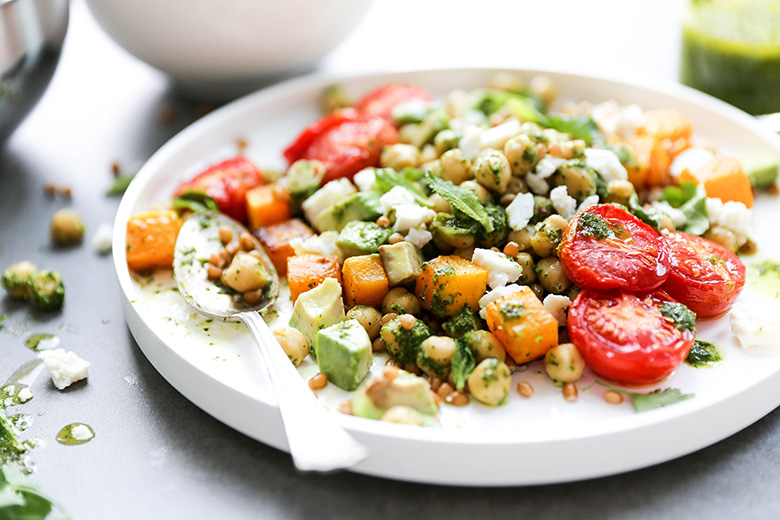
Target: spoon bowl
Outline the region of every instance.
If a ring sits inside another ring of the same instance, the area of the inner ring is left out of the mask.
[[[174,257],[174,274],[179,292],[187,302],[204,315],[225,321],[241,321],[246,325],[259,347],[268,377],[275,395],[284,426],[290,453],[297,468],[303,471],[329,471],[351,467],[367,456],[367,449],[352,438],[338,423],[335,416],[320,403],[301,377],[260,314],[273,306],[278,293],[279,281],[275,268],[257,240],[253,239],[257,251],[270,276],[258,303],[248,303],[239,295],[227,290],[208,279],[206,265],[213,254],[218,253],[225,248],[220,238],[220,228],[228,227],[237,238],[247,231],[241,224],[229,217],[214,211],[203,211],[192,214],[184,223],[177,238]]]

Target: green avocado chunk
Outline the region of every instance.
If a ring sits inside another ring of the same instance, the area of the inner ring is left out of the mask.
[[[327,376],[328,381],[345,390],[354,390],[367,375],[373,359],[371,341],[365,329],[356,319],[350,319],[322,329],[317,333],[316,354],[319,370]]]
[[[336,202],[327,208],[315,218],[313,223],[316,228],[321,231],[325,231],[329,230],[340,231],[349,223],[353,221],[371,221],[375,220],[382,215],[382,209],[379,200],[381,194],[374,192],[359,192],[353,194],[342,200]]]
[[[389,282],[390,286],[403,285],[413,283],[420,272],[424,258],[420,249],[410,242],[404,241],[391,245],[387,244],[383,245],[378,248]]]
[[[344,257],[356,256],[376,253],[379,247],[387,241],[393,232],[391,228],[384,228],[373,222],[369,222],[354,221],[348,223],[342,230],[336,243],[337,246]]]
[[[397,376],[391,379],[383,374],[371,377],[362,384],[355,393],[352,400],[352,411],[355,416],[379,420],[387,410],[395,406],[408,406],[424,414],[436,414],[438,410],[435,397],[426,380],[403,370],[399,370]]]
[[[746,155],[740,159],[753,187],[760,190],[765,189],[775,183],[778,177],[779,165],[775,156],[769,155]]]
[[[316,355],[316,347],[318,332],[321,329],[343,321],[345,317],[345,312],[342,297],[342,287],[334,278],[326,278],[324,282],[318,286],[301,294],[295,302],[292,316],[289,323],[291,327],[298,329],[307,339],[311,347],[310,352]]]

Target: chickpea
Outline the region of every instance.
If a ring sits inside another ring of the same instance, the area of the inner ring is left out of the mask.
[[[444,336],[431,336],[424,340],[421,344],[418,352],[416,365],[424,372],[430,375],[442,377],[449,373],[451,362],[457,348],[455,342],[452,338]]]
[[[511,371],[505,363],[495,358],[487,358],[480,362],[476,367],[468,379],[468,386],[471,396],[480,402],[489,406],[499,406],[505,403],[509,395],[511,388]]]
[[[429,197],[429,201],[433,206],[434,211],[438,213],[443,213],[452,214],[452,208],[449,202],[447,202],[444,198],[437,194],[434,194]]]
[[[523,176],[532,170],[543,154],[540,153],[541,149],[525,134],[520,134],[509,139],[504,146],[503,150],[511,169],[512,174],[518,176]]]
[[[572,286],[572,282],[569,280],[564,271],[560,261],[557,257],[548,257],[540,260],[537,264],[536,269],[538,276],[540,282],[546,291],[555,294],[563,294]]]
[[[356,319],[366,331],[372,340],[376,339],[379,335],[381,324],[382,315],[379,311],[372,307],[364,305],[358,305],[349,310],[346,314],[347,319]]]
[[[548,145],[548,153],[552,156],[567,160],[582,156],[586,147],[586,143],[582,140],[577,139],[573,140],[563,139],[565,140],[558,140],[553,142]]]
[[[525,227],[517,231],[511,230],[507,237],[507,241],[515,242],[518,246],[520,252],[526,252],[532,249],[531,242],[531,238],[535,235],[536,231],[533,225],[528,225]]]
[[[262,261],[250,254],[243,252],[239,252],[234,257],[231,263],[223,272],[221,278],[222,283],[235,290],[242,293],[264,288],[268,281],[268,273]]]
[[[505,362],[506,356],[505,349],[496,336],[490,332],[483,330],[471,331],[465,334],[462,339],[475,356],[475,361],[478,363],[488,358],[495,358]]]
[[[573,343],[564,343],[551,348],[546,354],[544,360],[545,370],[551,379],[565,383],[572,383],[580,379],[585,367],[585,362],[581,354]]]
[[[472,165],[472,173],[476,179],[481,185],[495,193],[504,193],[511,177],[510,165],[505,155],[501,152],[494,150],[489,150],[481,153],[477,156]]]
[[[27,288],[28,282],[37,271],[37,267],[30,261],[23,261],[13,264],[5,269],[2,276],[2,285],[11,297],[16,298],[25,298],[27,295]]]
[[[440,156],[447,151],[457,148],[459,141],[458,135],[452,129],[445,129],[436,134],[434,141],[434,147],[438,156]]]
[[[432,144],[425,144],[421,145],[420,154],[420,162],[424,164],[431,163],[438,159],[439,156],[435,148]]]
[[[530,238],[530,243],[533,250],[539,257],[547,257],[553,255],[562,238],[563,232],[568,223],[564,218],[556,214],[548,217],[541,223],[537,224],[536,233]]]
[[[506,194],[512,194],[516,195],[522,193],[528,193],[529,189],[524,179],[520,177],[513,176],[511,177],[506,189]]]
[[[403,333],[402,326],[399,320],[393,318],[381,326],[380,333],[380,337],[384,342],[385,348],[390,355],[394,357],[398,356],[401,352],[401,347],[398,342],[397,336]]]
[[[400,171],[406,168],[412,168],[417,167],[420,163],[420,152],[415,146],[408,144],[395,144],[384,147],[381,153],[380,160],[381,167],[386,168],[391,168],[397,171]]]
[[[77,212],[72,209],[65,208],[58,211],[53,215],[50,224],[50,237],[57,243],[63,245],[73,245],[79,243],[83,238],[85,227],[83,222]]]
[[[588,196],[596,194],[596,185],[593,171],[577,160],[570,163],[564,163],[558,170],[553,177],[553,182],[557,185],[565,185],[570,196],[578,200],[582,200]]]
[[[607,183],[607,192],[603,202],[616,202],[627,206],[630,198],[636,193],[633,184],[626,180],[613,179]]]
[[[399,314],[410,314],[414,315],[419,314],[421,309],[418,298],[402,287],[395,287],[388,292],[383,299],[382,304],[382,313],[386,314],[392,312]]]
[[[477,197],[481,203],[485,204],[492,199],[491,193],[480,184],[474,181],[469,180],[460,184],[459,187],[466,190],[472,191]]]
[[[506,71],[498,72],[491,77],[489,81],[489,87],[497,90],[518,91],[523,89],[525,85],[522,76],[518,73]]]
[[[529,253],[520,253],[514,258],[522,268],[522,273],[518,280],[519,283],[524,284],[534,283],[537,278],[533,258]]]
[[[291,361],[296,367],[299,366],[309,353],[310,346],[306,338],[303,333],[296,329],[291,327],[280,327],[272,331],[280,345]]]
[[[349,96],[341,85],[336,84],[332,84],[323,89],[319,102],[323,114],[329,114],[340,108],[345,108],[351,106],[352,102]]]
[[[418,141],[418,136],[419,132],[420,134],[419,125],[414,123],[404,125],[399,128],[399,142],[405,144],[411,144]]]
[[[424,417],[422,413],[412,407],[403,405],[398,405],[392,407],[385,411],[380,420],[393,423],[420,426],[424,426]]]
[[[471,162],[468,160],[460,149],[456,148],[445,152],[440,156],[441,177],[458,185],[473,178],[471,171]]]

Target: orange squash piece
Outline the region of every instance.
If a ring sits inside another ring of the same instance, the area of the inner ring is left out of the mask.
[[[126,244],[126,255],[128,266],[132,270],[141,272],[148,271],[158,268],[172,268],[176,240],[183,221],[174,210],[154,210],[131,216],[127,223]]]
[[[385,296],[389,290],[389,282],[385,272],[381,258],[378,254],[348,257],[345,261],[342,272],[347,307],[352,307],[356,305],[366,305],[374,307],[380,307]]]
[[[258,228],[254,233],[264,246],[277,271],[280,276],[284,276],[287,271],[287,259],[295,254],[294,250],[290,244],[290,241],[296,238],[305,239],[314,235],[313,231],[301,219],[293,218],[280,223]]]
[[[526,286],[521,286],[518,290],[491,303],[486,307],[487,323],[490,330],[498,339],[506,351],[516,363],[523,364],[544,356],[549,349],[558,344],[558,321],[547,311],[531,289]]]
[[[291,218],[291,208],[289,192],[280,185],[273,184],[256,186],[246,192],[246,205],[250,230],[254,230],[260,227],[279,223]]]
[[[452,316],[458,312],[466,305],[475,310],[479,310],[478,300],[485,294],[488,278],[488,271],[482,267],[458,256],[450,255],[437,257],[423,264],[416,280],[415,292],[420,298],[422,307],[439,317]]]
[[[689,140],[693,133],[693,126],[691,122],[681,114],[673,109],[658,109],[648,110],[643,113],[641,121],[636,130],[637,135],[651,135],[658,141],[662,141],[668,139],[675,141],[679,139]]]
[[[688,181],[703,185],[708,198],[719,198],[724,202],[730,201],[743,202],[747,208],[751,208],[753,204],[753,194],[749,178],[740,161],[734,157],[722,156],[717,156],[692,171],[684,170],[680,176],[680,181]]]
[[[291,293],[291,298],[294,303],[300,294],[316,287],[322,283],[326,278],[335,278],[343,287],[340,264],[338,257],[311,254],[296,256],[290,256],[287,260],[287,278]]]

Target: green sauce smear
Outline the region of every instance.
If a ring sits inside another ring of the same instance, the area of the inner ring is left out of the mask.
[[[704,366],[712,366],[722,361],[723,358],[716,345],[707,341],[696,339],[685,361],[688,364],[696,368]]]
[[[69,445],[77,445],[86,443],[93,439],[95,435],[94,431],[90,426],[83,423],[72,423],[62,428],[57,434],[56,439],[60,444]],[[89,436],[86,438],[77,438],[73,433],[74,429],[79,427],[85,427],[89,432]]]

